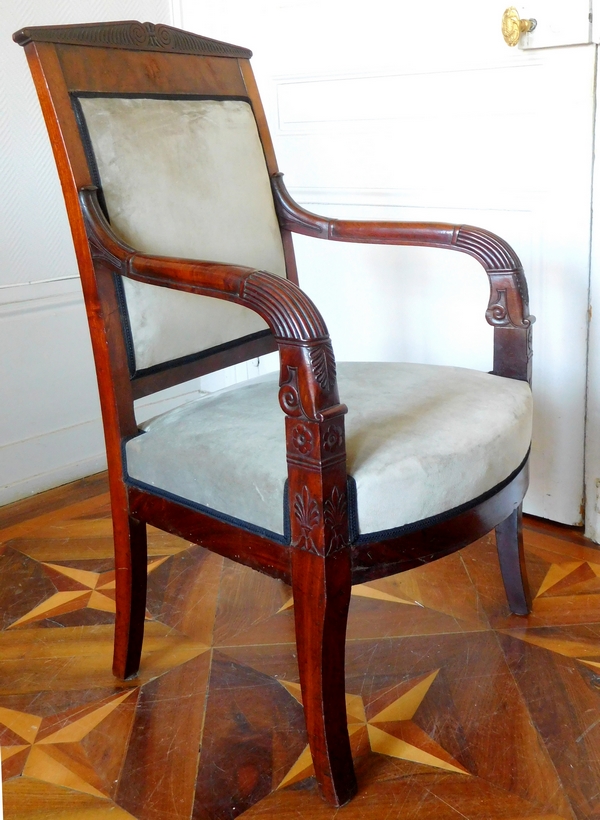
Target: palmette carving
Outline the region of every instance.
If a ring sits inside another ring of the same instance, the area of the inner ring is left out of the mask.
[[[301,532],[299,538],[293,542],[292,546],[313,552],[318,553],[317,548],[313,539],[313,530],[319,526],[321,519],[318,503],[311,495],[307,486],[303,486],[301,493],[295,495],[293,509],[293,513]]]
[[[305,484],[300,493],[295,494],[292,509],[293,516],[300,532],[292,542],[292,547],[311,552],[322,557],[326,557],[346,547],[347,513],[347,498],[345,492],[334,486],[330,495],[324,502],[322,518],[318,502],[311,494],[309,489]],[[323,533],[319,531],[323,526]]]
[[[329,528],[327,554],[330,554],[345,546],[343,534],[347,521],[347,503],[346,494],[340,492],[337,486],[335,486],[329,499],[326,500],[324,506],[324,519]]]

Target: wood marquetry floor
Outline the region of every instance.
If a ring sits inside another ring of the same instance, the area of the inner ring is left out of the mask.
[[[600,550],[576,531],[528,520],[525,534],[528,568],[536,602],[528,619],[508,615],[491,535],[438,563],[353,589],[347,652],[347,699],[349,723],[360,793],[349,806],[337,811],[326,806],[317,795],[305,738],[293,639],[293,604],[289,587],[157,531],[151,532],[147,634],[140,678],[120,684],[110,673],[114,592],[110,513],[102,475],[0,510],[0,735],[6,820],[123,820],[225,820],[229,818],[312,818],[434,820],[547,820],[600,818]]]

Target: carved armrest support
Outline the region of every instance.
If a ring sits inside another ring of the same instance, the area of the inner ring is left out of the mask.
[[[426,223],[338,220],[313,214],[295,203],[285,188],[281,174],[275,174],[272,181],[276,208],[280,224],[283,229],[317,238],[349,242],[443,248],[468,254],[477,260],[486,271],[490,284],[490,297],[485,319],[495,328],[494,357],[494,373],[529,381],[531,356],[530,330],[535,318],[529,314],[527,285],[520,260],[509,244],[495,234],[476,227],[443,223]]]
[[[246,267],[211,262],[158,257],[140,253],[120,240],[113,232],[99,205],[95,188],[84,188],[79,194],[92,257],[119,275],[145,283],[230,301],[248,308],[259,314],[268,324],[279,346],[281,366],[280,392],[279,397],[281,406],[287,416],[320,422],[327,418],[345,413],[346,407],[340,404],[336,379],[335,359],[327,328],[321,314],[305,293],[290,281],[266,272]]]
[[[256,311],[269,325],[279,345],[281,368],[279,400],[286,417],[286,431],[291,537],[291,544],[294,549],[311,552],[324,557],[348,547],[346,468],[344,418],[347,408],[339,403],[334,355],[326,326],[320,314],[309,298],[293,283],[268,273],[244,267],[208,262],[155,257],[139,253],[121,241],[112,231],[99,205],[95,188],[85,188],[79,194],[92,257],[97,266],[106,268],[112,273],[147,283],[235,302]]]

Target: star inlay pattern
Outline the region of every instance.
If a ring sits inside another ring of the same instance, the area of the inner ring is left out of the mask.
[[[119,732],[117,744],[106,724],[111,717],[116,718],[118,723],[132,725],[138,689],[133,689],[81,707],[76,707],[50,717],[45,717],[0,707],[0,731],[3,771],[14,776],[22,775],[101,798],[111,797],[126,750],[123,733]]]
[[[52,618],[70,612],[87,608],[113,613],[115,612],[115,570],[101,573],[49,563],[42,563],[45,572],[57,589],[57,592],[12,623],[9,628],[19,627],[34,622]],[[150,562],[148,566],[148,574],[158,568],[168,557],[163,557]]]
[[[412,600],[391,594],[377,588],[367,583],[352,586],[351,593],[352,597],[370,599],[399,604],[423,607],[423,604],[417,600]],[[277,612],[282,612],[292,608],[294,604],[293,596],[291,596],[280,608]]]
[[[445,771],[469,775],[467,770],[428,735],[413,719],[418,709],[439,673],[439,669],[430,673],[402,683],[372,697],[366,703],[360,695],[346,694],[346,705],[349,735],[354,752],[364,752],[369,748],[376,753],[434,767]],[[280,789],[294,784],[314,774],[310,749],[308,744],[279,785]],[[284,681],[278,681],[298,702],[302,703],[300,684]]]
[[[147,820],[203,820],[263,817],[334,817],[317,795],[306,741],[294,641],[293,600],[288,586],[150,527],[148,617],[141,672],[137,680],[116,685],[111,673],[114,585],[111,524],[107,495],[97,495],[24,519],[12,517],[0,535],[0,732],[5,816],[14,819],[78,817]],[[353,586],[346,656],[346,700],[350,740],[359,782],[359,796],[343,811],[348,820],[401,815],[409,820],[455,817],[557,820],[600,816],[600,782],[595,764],[600,750],[600,551],[580,536],[572,542],[562,530],[555,538],[529,526],[524,535],[535,605],[529,619],[509,615],[498,569],[493,535],[441,561],[400,575]]]

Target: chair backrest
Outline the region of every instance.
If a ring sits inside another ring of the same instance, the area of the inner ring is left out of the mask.
[[[25,29],[14,38],[26,47],[53,141],[74,235],[78,234],[82,216],[73,194],[89,184],[99,188],[99,199],[115,233],[135,249],[157,255],[199,259],[243,265],[286,276],[286,268],[296,280],[291,243],[281,234],[274,207],[269,177],[277,170],[264,116],[249,64],[250,51],[164,26],[130,22]],[[269,329],[259,316],[242,306],[119,278],[116,282],[130,377],[145,384],[135,394],[140,395],[275,348]],[[90,265],[79,257],[83,280]],[[147,379],[158,372],[164,375],[158,379]]]

